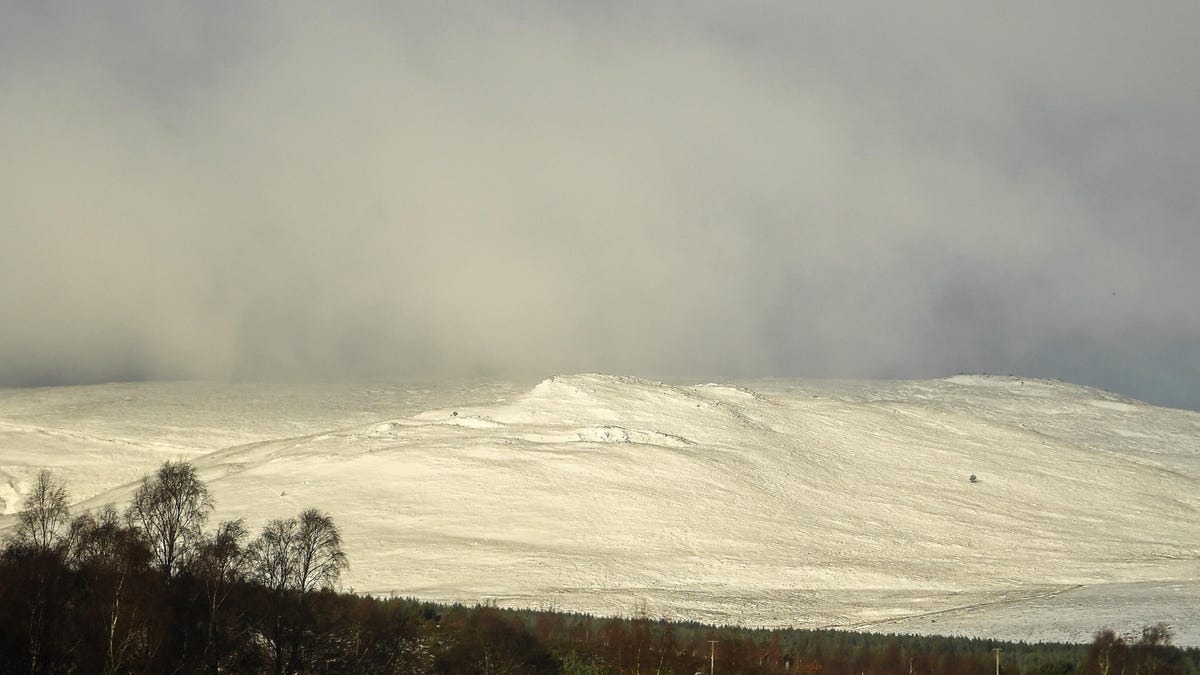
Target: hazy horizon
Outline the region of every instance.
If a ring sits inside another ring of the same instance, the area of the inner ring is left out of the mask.
[[[948,3],[794,6],[789,3],[478,3],[315,3],[14,1],[0,5],[0,387],[173,379],[251,380],[476,375],[538,377],[589,370],[678,379],[778,377],[923,378],[981,372],[1061,379],[1172,407],[1200,410],[1200,192],[1200,91],[1191,65],[1200,61],[1196,3],[964,6]]]

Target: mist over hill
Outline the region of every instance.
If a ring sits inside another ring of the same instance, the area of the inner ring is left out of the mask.
[[[1200,413],[1156,407],[1102,391],[1061,382],[974,375],[924,381],[761,380],[685,385],[586,373],[529,382],[244,384],[146,383],[0,391],[0,527],[7,527],[39,468],[49,467],[65,480],[80,509],[126,500],[136,479],[165,459],[190,459],[214,492],[217,519],[244,517],[252,529],[280,513],[318,505],[341,522],[351,566],[344,586],[365,593],[677,618],[767,626],[834,626],[889,631],[967,634],[1022,640],[1086,640],[1102,625],[1125,631],[1162,620],[1172,625],[1181,645],[1200,642]]]

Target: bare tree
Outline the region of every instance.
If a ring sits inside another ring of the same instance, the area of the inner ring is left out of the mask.
[[[340,531],[329,515],[314,508],[310,508],[303,511],[299,516],[295,539],[297,576],[295,585],[298,591],[307,592],[319,588],[328,588],[335,585],[343,572],[349,565],[341,546],[342,542]]]
[[[130,521],[142,529],[150,544],[154,562],[168,578],[174,576],[201,538],[202,529],[213,507],[207,486],[198,479],[194,467],[186,462],[173,462],[167,461],[159,468],[154,477],[144,476],[126,513]]]
[[[85,513],[78,516],[71,523],[69,560],[84,575],[89,591],[85,607],[80,610],[102,621],[106,639],[102,673],[125,672],[133,654],[148,647],[151,628],[143,611],[139,611],[139,596],[152,555],[143,533],[126,523],[111,504],[94,513]]]
[[[275,591],[281,591],[292,587],[296,569],[294,540],[296,536],[297,523],[296,519],[276,519],[267,523],[259,537],[254,540],[248,548],[248,558],[251,575],[255,581]]]
[[[340,530],[329,515],[313,507],[303,511],[297,518],[270,521],[264,528],[261,535],[248,547],[251,573],[257,582],[276,590],[292,590],[304,593],[320,588],[328,588],[335,585],[348,564],[342,545]]]
[[[1169,625],[1162,622],[1152,625],[1144,626],[1138,643],[1148,647],[1163,647],[1170,646],[1173,638],[1171,629]]]
[[[69,542],[68,559],[74,566],[86,566],[92,564],[115,568],[123,565],[124,551],[139,542],[145,549],[145,541],[140,532],[128,529],[120,514],[111,503],[94,512],[86,512],[75,517],[71,522],[67,538]]]
[[[246,568],[247,552],[244,543],[248,533],[242,519],[221,522],[212,536],[203,538],[197,546],[190,567],[200,579],[213,581],[216,586],[224,587],[243,577]]]
[[[59,559],[66,552],[69,511],[67,493],[62,484],[54,479],[49,470],[41,470],[38,474],[32,491],[27,495],[17,516],[17,526],[6,543],[6,551],[11,547],[30,550],[40,554],[50,554]],[[60,568],[56,563],[45,560],[29,565],[35,573],[28,576],[25,581],[28,587],[29,607],[27,630],[28,667],[32,673],[43,669],[42,656],[47,640],[51,636],[55,622],[54,601],[54,588],[60,585]],[[3,595],[4,582],[0,579],[0,595]]]
[[[19,512],[15,537],[17,541],[31,546],[35,549],[43,552],[55,549],[65,544],[70,513],[68,496],[64,485],[53,477],[49,470],[43,469],[38,474],[32,491],[27,495]]]
[[[1115,665],[1118,666],[1116,672],[1124,672],[1124,664],[1127,647],[1124,640],[1110,629],[1104,629],[1096,633],[1087,658],[1089,665],[1093,666],[1093,670],[1101,675],[1108,675]]]
[[[244,543],[248,534],[242,519],[221,522],[212,536],[204,538],[196,548],[196,553],[190,562],[190,568],[203,583],[208,612],[205,654],[206,661],[214,673],[222,670],[222,655],[218,647],[217,632],[220,611],[231,591],[234,583],[245,576],[249,559],[247,548]]]
[[[296,537],[298,524],[296,518],[272,520],[265,525],[260,535],[248,546],[248,558],[251,577],[258,583],[276,592],[277,597],[271,601],[283,603],[278,605],[274,617],[263,624],[260,635],[270,647],[274,664],[274,672],[278,674],[284,672],[284,664],[288,661],[287,648],[290,641],[294,645],[292,620],[287,617],[285,591],[292,589],[297,577]]]

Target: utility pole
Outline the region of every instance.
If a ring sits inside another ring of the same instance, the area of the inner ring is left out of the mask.
[[[707,640],[710,644],[710,675],[715,675],[715,646],[718,641],[716,640]]]
[[[1003,650],[1000,648],[993,648],[994,654],[995,652],[996,675],[999,675],[1000,671],[1000,652]]]

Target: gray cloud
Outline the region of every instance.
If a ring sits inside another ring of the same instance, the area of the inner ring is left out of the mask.
[[[18,2],[0,8],[0,224],[0,385],[140,378],[296,377],[420,373],[538,373],[599,369],[659,376],[935,376],[957,371],[1014,372],[1094,384],[1169,405],[1198,408],[1200,314],[1193,310],[1199,254],[1200,91],[1190,70],[1200,53],[1189,32],[1200,17],[1195,3],[1062,3],[966,9],[961,3],[842,3],[835,9],[783,3],[608,3],[550,4],[344,3]]]

